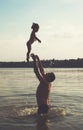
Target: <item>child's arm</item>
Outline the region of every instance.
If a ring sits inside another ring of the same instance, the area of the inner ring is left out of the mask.
[[[39,42],[41,43],[41,40],[40,39],[36,37],[36,36],[35,34],[35,39]]]
[[[41,43],[41,40],[38,38],[36,36],[34,31],[33,30],[30,37],[30,41],[35,41],[36,40]]]
[[[36,40],[41,43],[41,40],[36,37],[35,38]]]

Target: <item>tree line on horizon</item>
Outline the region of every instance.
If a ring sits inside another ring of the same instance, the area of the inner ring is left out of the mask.
[[[76,59],[72,59],[66,60],[68,59],[62,60],[57,60],[53,59],[49,60],[41,60],[42,63],[45,68],[49,67],[52,68],[82,68],[83,66],[83,58],[80,59],[80,58]],[[32,68],[33,66],[33,61],[28,62],[30,63],[23,61],[21,62],[0,62],[0,68]]]

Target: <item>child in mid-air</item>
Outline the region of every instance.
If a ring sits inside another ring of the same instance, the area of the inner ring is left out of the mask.
[[[31,47],[32,43],[36,41],[36,40],[41,43],[41,40],[37,38],[35,33],[38,32],[39,28],[39,25],[37,23],[33,23],[31,27],[32,31],[30,37],[29,41],[28,39],[26,46],[27,45],[28,52],[27,53],[27,61],[29,61],[29,56],[31,51]]]

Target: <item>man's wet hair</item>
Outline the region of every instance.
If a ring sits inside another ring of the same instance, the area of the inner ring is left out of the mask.
[[[51,73],[47,73],[49,74],[48,79],[49,82],[53,82],[55,79],[56,78],[54,73],[52,71]]]

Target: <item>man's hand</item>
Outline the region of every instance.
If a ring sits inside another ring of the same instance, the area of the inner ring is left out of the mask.
[[[39,62],[39,56],[37,55],[35,55],[35,57]]]
[[[37,60],[36,59],[39,61],[40,60],[38,55],[36,55],[32,53],[31,56],[33,60]]]
[[[36,58],[36,57],[32,52],[31,56],[34,61]]]

